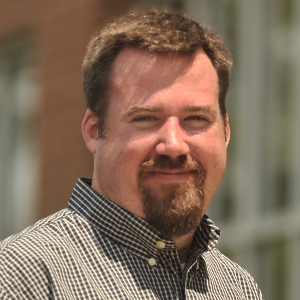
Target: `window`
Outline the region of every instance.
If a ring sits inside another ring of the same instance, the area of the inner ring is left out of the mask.
[[[32,222],[34,214],[34,206],[38,191],[38,157],[35,120],[36,122],[37,94],[36,76],[33,64],[33,54],[30,47],[30,39],[19,37],[10,42],[0,45],[0,240],[26,227]]]
[[[223,182],[212,204],[208,213],[221,229],[222,233],[219,248],[250,272],[258,282],[266,299],[299,300],[300,288],[299,284],[300,272],[299,254],[300,250],[300,119],[300,39],[300,2],[296,0],[241,1],[235,0],[185,0],[183,9],[186,13],[209,25],[223,37],[233,53],[235,61],[231,88],[227,101],[232,134],[228,152],[228,168]]]

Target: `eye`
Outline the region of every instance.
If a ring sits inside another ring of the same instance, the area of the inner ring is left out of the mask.
[[[201,129],[209,125],[210,123],[210,121],[208,117],[207,116],[199,115],[190,115],[184,119],[184,122],[190,127],[194,129]]]
[[[202,121],[207,121],[207,118],[203,117],[204,116],[192,115],[194,116],[190,116],[186,118],[187,120]]]
[[[209,122],[209,119],[205,116],[196,115],[192,115],[187,117],[184,119],[188,121],[205,122]]]
[[[150,115],[141,115],[134,117],[131,122],[132,124],[133,122],[134,126],[141,128],[151,128],[157,124],[160,120],[158,117]]]
[[[144,116],[138,116],[133,119],[132,122],[146,122],[155,121],[158,119],[155,117],[146,115]]]

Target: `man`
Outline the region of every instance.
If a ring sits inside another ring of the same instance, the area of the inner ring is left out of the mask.
[[[215,247],[219,237],[219,230],[205,214],[225,171],[226,163],[226,150],[230,136],[229,122],[225,107],[225,98],[228,87],[232,61],[229,53],[222,41],[211,32],[197,23],[182,16],[161,11],[153,11],[146,13],[132,13],[108,25],[91,40],[83,65],[83,85],[88,108],[82,123],[83,137],[88,148],[94,155],[94,168],[92,180],[80,179],[77,183],[69,203],[69,207],[39,222],[21,233],[7,239],[2,245],[0,263],[0,299],[236,299],[262,299],[261,293],[254,280],[247,272],[224,256]]]

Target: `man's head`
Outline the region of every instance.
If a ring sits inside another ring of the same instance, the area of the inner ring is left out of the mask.
[[[98,117],[99,125],[99,135],[104,136],[106,116],[109,104],[109,97],[111,90],[111,82],[113,79],[111,75],[113,63],[120,52],[126,48],[132,48],[141,50],[147,53],[169,57],[174,55],[191,56],[198,50],[201,49],[206,53],[215,69],[218,76],[219,92],[219,107],[224,120],[226,114],[225,99],[229,87],[230,75],[230,71],[232,64],[231,56],[228,50],[222,41],[213,33],[209,29],[190,19],[181,15],[169,13],[165,11],[151,11],[146,13],[133,12],[107,25],[90,41],[86,55],[82,66],[83,84],[87,106]]]
[[[213,34],[183,17],[162,12],[152,12],[144,15],[133,14],[109,26],[103,33],[105,43],[99,38],[90,45],[84,65],[85,87],[88,103],[94,94],[97,100],[94,104],[90,104],[82,124],[83,135],[87,146],[94,156],[93,188],[108,198],[129,211],[145,219],[166,237],[171,238],[181,237],[194,231],[210,203],[224,173],[226,164],[226,149],[229,141],[230,131],[224,101],[229,82],[230,60],[226,48]],[[104,74],[95,57],[107,62]],[[104,90],[100,98],[101,91],[96,92],[100,85]],[[122,30],[114,24],[122,24]],[[106,76],[104,81],[100,76]],[[107,86],[103,87],[105,81]]]

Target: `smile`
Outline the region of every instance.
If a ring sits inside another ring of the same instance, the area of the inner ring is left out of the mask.
[[[169,183],[180,182],[186,181],[192,177],[194,177],[196,173],[192,170],[188,171],[184,170],[185,171],[167,170],[169,171],[164,170],[162,171],[158,171],[150,172],[148,175],[148,177],[152,178],[158,181],[163,182]]]

